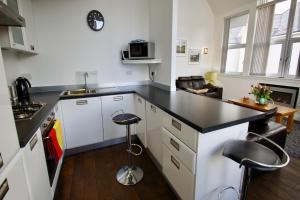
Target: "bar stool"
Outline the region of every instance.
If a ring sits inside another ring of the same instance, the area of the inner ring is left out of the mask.
[[[140,145],[131,143],[131,136],[130,125],[138,123],[142,119],[137,116],[133,114],[127,113],[123,113],[118,115],[117,115],[112,118],[113,122],[119,125],[125,125],[126,127],[127,146],[127,150],[128,154],[129,164],[120,168],[117,173],[116,178],[119,183],[126,186],[130,185],[134,185],[141,181],[143,177],[143,170],[139,167],[134,165],[132,159],[131,155],[138,156],[142,154],[142,148]],[[135,153],[132,148],[133,146],[138,148],[140,152],[136,153]]]
[[[283,155],[282,158],[272,150],[261,144],[255,142],[240,140],[231,140],[225,143],[223,152],[223,156],[224,156],[240,164],[240,167],[245,166],[244,172],[245,178],[244,176],[244,181],[240,195],[240,199],[246,200],[248,187],[251,180],[251,170],[256,169],[254,170],[267,171],[273,171],[280,168],[287,166],[290,160],[289,156],[285,150],[271,140],[265,137],[255,133],[251,132],[248,133],[261,138],[265,140],[281,151]],[[225,190],[232,189],[238,191],[232,187],[225,187],[219,194],[218,199],[221,199],[222,194]]]

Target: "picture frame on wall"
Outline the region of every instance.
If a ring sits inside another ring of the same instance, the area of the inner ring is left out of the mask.
[[[201,49],[189,49],[189,64],[191,65],[195,65],[200,64],[201,53]]]
[[[179,39],[177,41],[176,48],[176,52],[177,56],[186,56],[187,54],[187,40]]]

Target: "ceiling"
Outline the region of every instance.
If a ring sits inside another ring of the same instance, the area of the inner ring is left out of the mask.
[[[231,10],[242,6],[248,4],[252,2],[256,2],[256,0],[207,0],[211,8],[215,15],[221,14],[222,13],[227,12]]]

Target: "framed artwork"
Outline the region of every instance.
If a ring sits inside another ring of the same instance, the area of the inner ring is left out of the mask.
[[[176,46],[176,50],[177,56],[186,56],[187,52],[187,40],[183,40],[179,39],[178,38]]]
[[[189,49],[189,64],[193,65],[194,64],[200,64],[201,50],[199,49]]]

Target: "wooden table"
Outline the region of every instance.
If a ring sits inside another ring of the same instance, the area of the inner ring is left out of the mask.
[[[247,99],[241,98],[243,99],[235,99],[227,100],[231,103],[241,106],[253,109],[260,111],[265,112],[273,108],[277,107],[276,120],[277,123],[283,123],[283,119],[284,117],[288,117],[287,126],[286,124],[288,133],[292,132],[293,128],[294,117],[295,113],[299,110],[296,109],[278,105],[274,104],[261,105],[256,103],[255,102],[255,101],[251,99]]]

